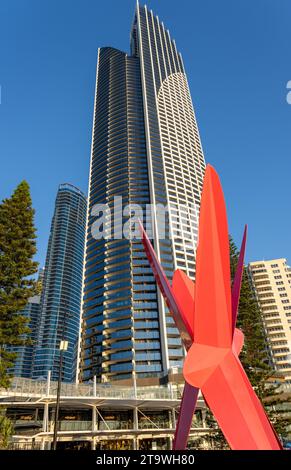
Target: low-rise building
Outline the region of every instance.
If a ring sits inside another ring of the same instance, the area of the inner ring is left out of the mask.
[[[266,261],[257,261],[249,263],[249,272],[261,311],[269,347],[270,354],[275,371],[279,372],[288,384],[291,384],[291,269],[287,264],[286,259],[283,258]]]
[[[109,384],[99,384],[94,382],[87,384],[76,384],[62,383],[57,438],[57,449],[101,449],[105,450],[134,449],[144,450],[157,449],[171,449],[182,393],[182,385],[169,384],[164,386],[130,387],[125,387]],[[6,409],[7,416],[12,420],[14,427],[14,432],[11,449],[51,449],[53,440],[56,402],[57,382],[30,380],[16,377],[9,390],[0,389],[0,402]],[[196,446],[195,441],[200,440],[210,432],[205,419],[206,408],[202,398],[199,398],[189,438],[189,446]]]

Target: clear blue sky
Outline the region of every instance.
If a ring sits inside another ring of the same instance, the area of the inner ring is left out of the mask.
[[[227,202],[231,233],[239,244],[244,222],[249,224],[247,260],[287,257],[291,264],[290,172],[291,168],[291,106],[286,103],[286,86],[291,77],[291,0],[149,0],[147,4],[164,21],[183,56],[202,139],[206,160],[215,166],[221,177]],[[87,192],[97,48],[101,46],[112,46],[129,51],[129,33],[135,5],[135,0],[41,0],[2,0],[0,7],[0,81],[2,92],[2,101],[0,107],[0,154],[1,160],[0,199],[7,197],[21,180],[25,179],[30,183],[36,215],[36,224],[38,232],[38,259],[43,266],[56,191],[59,183],[70,182]]]

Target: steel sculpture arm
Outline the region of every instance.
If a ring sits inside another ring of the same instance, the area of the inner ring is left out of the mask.
[[[199,241],[196,258],[196,282],[191,281],[186,274],[179,270],[174,273],[172,287],[167,279],[144,229],[141,224],[142,241],[158,285],[179,331],[187,353],[183,371],[186,383],[183,394],[173,449],[185,449],[198,396],[199,388],[232,449],[280,449],[281,445],[245,373],[238,357],[243,345],[243,333],[235,327],[238,309],[247,231],[245,228],[237,269],[231,291],[228,229],[224,198],[218,176],[213,168],[208,164],[205,175],[201,202],[199,226]]]

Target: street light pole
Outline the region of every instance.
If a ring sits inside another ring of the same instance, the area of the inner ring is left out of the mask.
[[[54,420],[54,425],[53,446],[53,450],[56,450],[57,442],[57,436],[59,420],[60,397],[61,389],[62,368],[63,360],[63,354],[65,350],[66,352],[68,345],[68,341],[62,340],[61,339],[60,346],[60,354],[59,371],[58,380],[57,393],[56,404]]]
[[[66,324],[67,317],[70,316],[67,309],[68,307],[68,303],[66,300],[64,303],[65,311],[63,317],[61,335],[61,339],[59,348],[60,352],[59,368],[58,379],[57,392],[55,412],[54,421],[54,432],[53,437],[52,450],[56,450],[57,444],[57,436],[59,420],[60,397],[61,391],[61,385],[63,362],[63,353],[67,350],[68,346],[68,341],[65,340]]]

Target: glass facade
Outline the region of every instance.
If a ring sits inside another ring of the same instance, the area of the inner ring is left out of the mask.
[[[34,353],[34,349],[37,336],[37,332],[40,316],[40,296],[35,296],[30,298],[27,304],[23,310],[19,314],[27,318],[27,325],[30,329],[29,338],[32,343],[24,346],[14,346],[9,347],[9,351],[17,353],[17,357],[13,368],[8,371],[14,376],[19,377],[30,378],[32,373],[32,366]],[[28,334],[23,335],[23,339],[27,339]]]
[[[75,380],[75,375],[77,359],[77,346],[79,333],[81,302],[84,244],[85,244],[86,210],[87,206],[84,194],[77,188],[69,184],[61,184],[59,188],[56,199],[54,215],[52,221],[45,267],[41,300],[41,314],[38,329],[37,341],[34,358],[32,378],[47,377],[48,371],[51,371],[53,381],[57,380],[59,372],[60,339],[65,338],[68,342],[68,349],[64,354],[62,374],[62,380],[69,382]]]
[[[175,212],[170,208],[162,235],[158,214],[153,214],[149,234],[166,273],[171,280],[174,269],[181,268],[194,278],[195,274],[195,246],[197,239],[197,220],[205,164],[195,117],[182,59],[163,24],[145,7],[137,6],[131,33],[131,55],[109,47],[99,49],[98,58],[89,189],[89,200],[85,257],[82,329],[80,348],[80,380],[90,380],[95,376],[100,380],[114,380],[131,377],[133,373],[138,377],[161,374],[165,375],[173,367],[181,367],[184,353],[179,334],[158,290],[150,267],[140,241],[124,237],[122,230],[130,215],[124,215],[123,206],[138,204],[146,214],[146,204],[168,206],[172,203],[194,208],[195,222],[189,227],[186,214],[181,220],[179,236],[173,239],[169,236],[175,224]],[[104,216],[103,230],[111,236],[97,240],[94,231],[94,222],[96,218],[96,204],[106,204],[109,212]],[[118,221],[114,220],[114,232],[112,234],[114,199],[117,195],[122,197]]]

